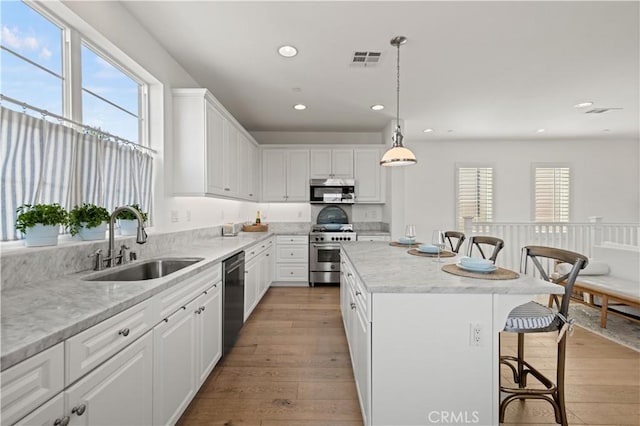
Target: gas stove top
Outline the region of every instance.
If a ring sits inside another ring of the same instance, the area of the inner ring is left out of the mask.
[[[327,225],[313,225],[310,235],[310,242],[315,243],[322,242],[357,241],[357,235],[353,230],[353,224],[341,224],[338,229],[331,229],[337,226],[336,225],[327,227]]]

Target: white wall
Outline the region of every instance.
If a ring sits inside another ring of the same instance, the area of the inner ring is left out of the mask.
[[[415,224],[420,238],[429,238],[434,229],[454,227],[455,213],[455,163],[488,163],[494,166],[494,221],[530,221],[532,209],[531,164],[543,162],[567,163],[571,168],[571,221],[586,222],[589,216],[602,216],[605,222],[636,222],[640,220],[640,155],[639,142],[635,140],[602,141],[597,140],[551,141],[431,141],[421,140],[407,143],[418,159],[417,165],[404,168],[405,202],[403,206],[404,217],[393,216],[394,229],[402,229],[405,223]]]

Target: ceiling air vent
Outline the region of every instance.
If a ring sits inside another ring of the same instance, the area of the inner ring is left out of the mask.
[[[601,114],[614,110],[620,110],[623,108],[594,108],[585,112],[587,114]]]
[[[353,55],[352,60],[350,65],[356,67],[371,67],[375,66],[380,62],[381,58],[381,52],[359,51],[355,51]]]

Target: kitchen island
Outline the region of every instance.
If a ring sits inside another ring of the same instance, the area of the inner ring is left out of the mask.
[[[350,350],[363,417],[367,425],[469,424],[498,425],[499,332],[503,329],[509,311],[541,294],[563,294],[564,287],[526,276],[508,280],[475,279],[453,275],[440,270],[443,265],[457,262],[459,257],[443,258],[439,264],[435,258],[411,256],[404,247],[393,247],[383,242],[361,242],[342,244],[341,308]]]

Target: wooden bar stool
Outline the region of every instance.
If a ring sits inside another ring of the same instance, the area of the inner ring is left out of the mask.
[[[567,420],[564,395],[564,382],[567,330],[572,322],[568,317],[569,302],[573,286],[580,270],[587,265],[588,259],[583,255],[562,249],[538,246],[527,246],[522,249],[521,264],[521,272],[526,274],[529,261],[534,265],[541,279],[556,283],[564,282],[565,292],[560,301],[558,297],[554,297],[556,308],[547,307],[533,301],[517,307],[509,314],[504,331],[518,333],[517,356],[500,356],[500,363],[507,366],[511,369],[517,388],[504,386],[500,383],[501,400],[499,414],[500,422],[503,423],[507,405],[517,399],[538,399],[547,401],[553,405],[556,423],[567,425]],[[524,334],[529,333],[539,333],[542,332],[558,332],[557,357],[557,365],[555,382],[545,376],[524,359]],[[572,268],[567,274],[554,279],[550,278],[544,265],[546,259],[572,264]],[[545,388],[527,388],[527,375],[534,376]]]
[[[493,250],[489,258],[487,258],[495,263],[499,252],[501,251],[504,246],[504,241],[498,238],[489,236],[472,236],[469,240],[468,254],[471,258],[474,247],[475,246],[480,253],[483,259],[487,259],[483,250],[483,245],[486,251],[488,246],[492,246]]]

